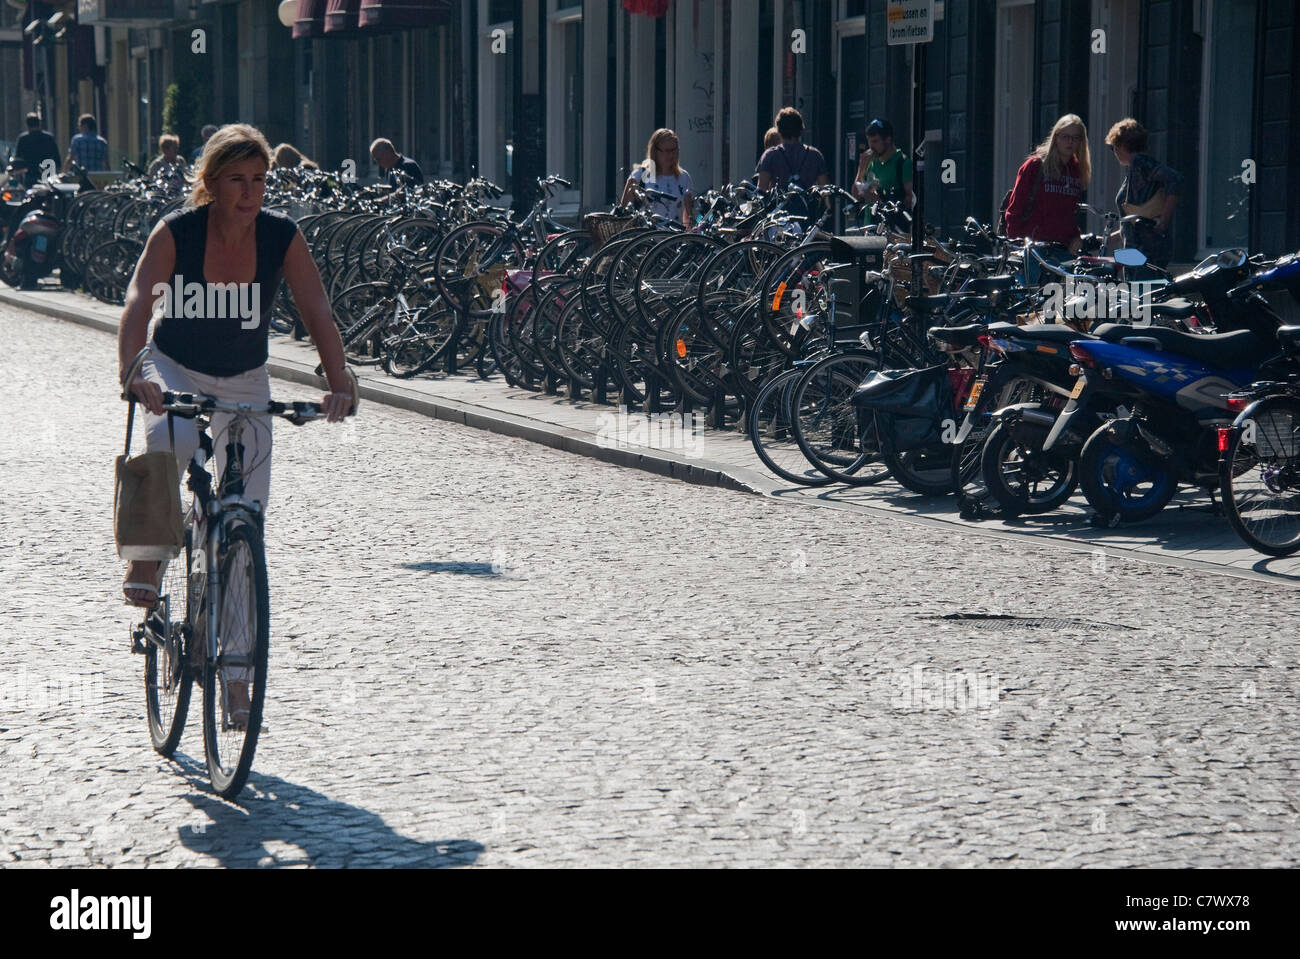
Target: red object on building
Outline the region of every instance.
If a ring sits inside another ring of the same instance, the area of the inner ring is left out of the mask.
[[[663,16],[667,11],[670,0],[623,0],[623,8],[631,14],[640,15],[656,18]]]

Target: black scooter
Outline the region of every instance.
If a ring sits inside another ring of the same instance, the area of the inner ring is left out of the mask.
[[[96,189],[82,168],[74,165],[74,171],[57,179],[39,182],[20,195],[7,189],[3,194],[5,214],[4,234],[0,241],[0,278],[13,287],[23,289],[35,288],[39,279],[50,274],[60,263],[60,241],[69,206],[79,191]]]

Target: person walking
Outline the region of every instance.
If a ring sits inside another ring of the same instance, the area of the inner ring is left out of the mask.
[[[1070,114],[1061,117],[1054,125],[1050,134],[1020,166],[1014,185],[1005,204],[1005,226],[1007,238],[1061,244],[1074,254],[1081,246],[1081,233],[1077,219],[1077,205],[1091,178],[1091,163],[1085,123],[1078,115]]]
[[[65,172],[69,169],[74,161],[86,171],[99,171],[108,169],[108,146],[106,140],[97,134],[97,121],[91,113],[80,115],[78,122],[79,132],[72,137],[63,168]]]
[[[627,206],[635,196],[639,185],[667,195],[673,198],[650,198],[649,203],[652,212],[689,228],[694,224],[692,182],[690,174],[680,166],[680,141],[672,129],[662,128],[655,131],[648,142],[644,161],[636,166],[627,181],[620,203]]]
[[[384,180],[395,187],[401,186],[402,182],[398,177],[398,173],[404,174],[418,184],[424,182],[424,177],[421,169],[416,161],[399,153],[389,139],[379,138],[370,145],[370,153],[373,160],[379,166]]]
[[[47,160],[53,160],[54,168],[58,167],[59,151],[54,137],[42,128],[41,118],[35,113],[28,113],[25,119],[27,131],[18,137],[10,158],[16,172],[23,173],[23,186],[30,187],[40,180],[42,173],[42,163]]]
[[[1138,248],[1151,263],[1162,268],[1166,267],[1172,255],[1171,221],[1177,206],[1183,178],[1180,173],[1147,153],[1148,133],[1134,118],[1126,118],[1111,126],[1105,141],[1111,148],[1118,163],[1129,170],[1114,200],[1121,217],[1136,214],[1154,220],[1153,224],[1121,225],[1120,231],[1127,245]]]
[[[873,204],[880,200],[900,202],[903,210],[910,213],[914,205],[913,176],[913,164],[903,151],[895,146],[893,125],[889,120],[873,119],[866,129],[867,150],[860,156],[852,192],[854,196]],[[869,208],[865,214],[865,224],[873,222]]]
[[[174,451],[182,476],[199,442],[194,421],[169,417],[162,409],[163,391],[212,394],[224,399],[259,404],[269,402],[268,355],[269,318],[282,278],[286,280],[318,352],[330,389],[320,404],[329,422],[340,422],[354,405],[353,387],[345,366],[342,344],[320,276],[304,238],[291,217],[262,209],[271,152],[262,133],[249,125],[236,124],[220,128],[205,147],[188,205],[163,217],[150,233],[129,285],[119,331],[119,382],[145,344],[158,289],[182,287],[188,282],[250,286],[256,324],[218,309],[216,315],[191,316],[189,311],[165,310],[153,331],[149,353],[135,379],[122,387],[146,408],[147,449]],[[270,484],[271,436],[269,417],[254,417],[255,428],[244,433],[245,498],[259,503],[265,516]],[[158,601],[158,562],[132,561],[122,588],[128,604],[151,607]],[[247,683],[231,682],[232,712],[248,709]],[[221,413],[212,415],[212,435],[220,436],[232,417]],[[215,476],[224,474],[225,449],[217,442]]]

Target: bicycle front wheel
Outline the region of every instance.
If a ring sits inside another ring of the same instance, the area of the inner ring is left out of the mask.
[[[241,791],[250,772],[262,721],[268,663],[269,631],[269,594],[263,541],[259,531],[246,523],[230,528],[227,546],[220,560],[221,595],[217,621],[207,625],[217,633],[217,658],[205,661],[203,684],[203,711],[204,741],[208,771],[214,788],[223,798],[231,799]]]
[[[1259,402],[1244,422],[1232,428],[1227,448],[1221,460],[1220,477],[1226,516],[1234,530],[1252,548],[1264,554],[1281,557],[1300,551],[1300,399],[1289,396],[1275,396]]]
[[[852,402],[852,395],[868,374],[880,368],[879,356],[865,351],[851,351],[826,357],[804,371],[791,397],[790,410],[795,439],[810,463],[833,480],[855,486],[874,484],[886,478],[891,471],[882,456],[875,415],[860,417]]]

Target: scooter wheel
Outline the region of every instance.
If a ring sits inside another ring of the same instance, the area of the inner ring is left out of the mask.
[[[1123,424],[1112,422],[1098,428],[1083,446],[1079,463],[1079,484],[1089,504],[1096,511],[1100,525],[1113,526],[1115,521],[1127,523],[1143,521],[1158,514],[1172,498],[1177,489],[1177,481],[1169,470],[1153,464],[1154,457],[1136,431]]]

